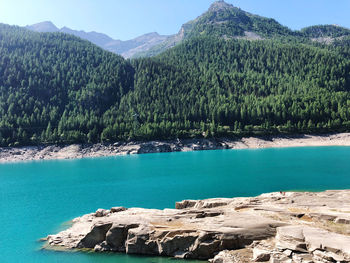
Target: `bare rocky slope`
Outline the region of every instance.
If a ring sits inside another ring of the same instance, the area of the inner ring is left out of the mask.
[[[195,201],[189,200],[176,203],[176,209],[154,210],[149,209],[116,207],[109,210],[100,209],[94,213],[88,214],[73,220],[73,225],[68,229],[56,235],[48,235],[46,248],[89,249],[99,252],[122,252],[131,254],[155,255],[191,259],[210,259],[211,263],[246,262],[350,262],[350,190],[342,191],[328,191],[320,193],[271,193],[252,198],[212,199]]]

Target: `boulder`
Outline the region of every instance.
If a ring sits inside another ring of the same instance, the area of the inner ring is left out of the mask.
[[[95,213],[95,217],[102,217],[106,216],[111,212],[108,210],[102,209],[98,209]]]

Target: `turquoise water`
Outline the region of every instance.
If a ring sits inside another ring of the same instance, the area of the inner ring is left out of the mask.
[[[235,150],[157,154],[65,161],[52,161],[32,162],[0,165],[0,263],[20,262],[33,263],[52,262],[75,263],[109,263],[114,262],[125,263],[164,263],[175,262],[171,259],[138,257],[112,254],[102,255],[91,253],[71,253],[44,251],[40,249],[41,244],[37,240],[67,227],[64,223],[80,215],[92,212],[100,208],[108,208],[115,206],[158,208],[173,208],[175,201],[186,199],[199,199],[215,197],[226,197],[249,196],[274,191],[342,189],[350,188],[350,147],[324,147],[320,148],[303,148],[248,150]]]

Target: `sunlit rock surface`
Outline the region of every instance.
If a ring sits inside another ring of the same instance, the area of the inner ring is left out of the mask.
[[[350,262],[350,191],[327,191],[320,193],[273,193],[251,198],[241,198],[225,199],[221,198],[204,200],[188,200],[176,203],[176,209],[155,210],[149,209],[116,207],[109,210],[100,209],[94,213],[74,219],[72,227],[56,235],[47,236],[48,247],[54,248],[61,247],[68,249],[75,249],[88,248],[96,251],[123,252],[130,254],[154,255],[196,259],[211,259],[212,263],[244,262]]]

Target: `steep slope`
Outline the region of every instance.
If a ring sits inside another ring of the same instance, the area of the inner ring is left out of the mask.
[[[20,28],[0,24],[0,145],[26,144],[56,140],[67,141],[85,141],[88,132],[99,127],[99,118],[109,107],[117,105],[122,97],[133,86],[133,69],[120,57],[105,51],[90,43],[79,39],[73,36],[57,33],[36,33]],[[91,132],[89,136],[93,136]]]
[[[120,55],[126,58],[129,58],[140,52],[144,52],[148,51],[152,47],[160,44],[167,39],[168,36],[162,36],[155,32],[146,34],[130,40],[125,41],[117,40],[113,39],[107,35],[101,33],[95,32],[91,32],[79,31],[64,27],[60,29],[55,26],[52,22],[44,22],[29,26],[25,28],[37,32],[60,32],[73,35],[83,39],[87,40],[104,49]]]

